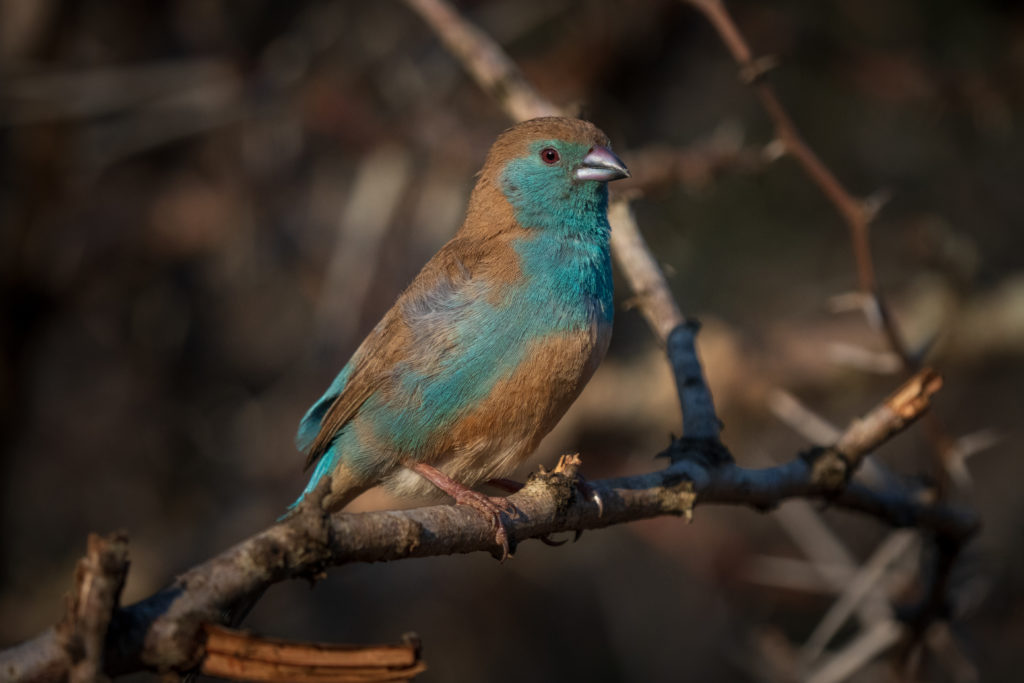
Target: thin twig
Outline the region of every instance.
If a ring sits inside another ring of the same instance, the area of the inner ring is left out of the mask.
[[[78,562],[75,580],[76,588],[64,620],[56,629],[71,662],[68,679],[72,683],[93,683],[104,672],[104,656],[108,625],[118,604],[128,569],[127,535],[122,532],[106,537],[89,534],[86,556]]]
[[[869,225],[873,216],[864,203],[855,199],[803,139],[792,119],[782,105],[771,85],[761,78],[765,71],[754,57],[752,51],[721,0],[683,0],[702,12],[715,29],[739,66],[743,80],[753,87],[763,107],[775,126],[776,135],[787,153],[794,158],[837,209],[846,222],[849,229],[857,267],[859,288],[866,293],[875,294],[877,288],[869,241]]]
[[[678,326],[684,324],[686,320],[675,301],[655,259],[640,233],[628,201],[620,198],[612,202],[609,207],[609,221],[612,227],[611,238],[611,247],[617,263],[639,304],[640,310],[662,344],[666,344],[670,333]]]
[[[540,96],[526,80],[517,66],[493,40],[476,26],[463,19],[449,3],[437,0],[406,0],[407,4],[423,18],[470,73],[484,91],[493,96],[513,120],[520,121],[538,117],[565,115],[560,109]]]
[[[841,651],[832,656],[820,667],[804,679],[808,683],[840,683],[880,654],[897,643],[903,632],[902,626],[896,620],[883,620],[870,629],[863,632],[855,638]]]
[[[755,58],[746,40],[721,0],[682,0],[701,12],[716,30],[738,66],[742,80],[752,87],[766,113],[772,121],[782,149],[795,160],[836,209],[847,225],[856,266],[859,290],[871,300],[869,320],[878,324],[888,344],[906,372],[911,373],[922,368],[922,357],[908,348],[890,307],[877,281],[870,245],[870,225],[880,207],[880,202],[856,199],[802,137],[795,123],[781,102],[771,84],[764,78],[765,64],[774,61]],[[938,493],[943,494],[949,477],[947,463],[950,447],[954,440],[934,417],[928,417],[925,430],[934,450],[939,480]]]
[[[819,658],[828,644],[846,621],[852,612],[865,600],[876,594],[875,588],[885,577],[890,566],[901,556],[914,548],[916,536],[907,530],[899,530],[891,533],[887,539],[877,547],[872,556],[847,583],[845,589],[819,623],[807,640],[801,652],[801,658],[808,666]],[[887,603],[880,600],[887,613],[882,616],[890,619],[894,616]]]

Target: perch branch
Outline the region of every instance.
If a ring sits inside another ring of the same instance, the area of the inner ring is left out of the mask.
[[[105,672],[115,675],[143,669],[186,671],[201,661],[204,623],[221,623],[227,609],[262,588],[289,578],[319,578],[326,568],[356,562],[370,562],[483,551],[495,553],[491,523],[470,508],[442,505],[409,510],[326,515],[311,505],[179,576],[169,587],[136,604],[114,610],[106,640]],[[821,475],[835,470],[835,463],[823,467],[820,462],[838,457],[836,448],[816,450],[776,467],[749,470],[728,462],[708,463],[702,450],[674,444],[672,465],[662,470],[644,475],[588,482],[603,500],[603,510],[592,500],[579,495],[575,486],[578,458],[565,458],[554,471],[533,475],[525,487],[511,498],[521,515],[507,523],[513,543],[561,532],[595,529],[662,515],[690,515],[697,504],[726,503],[768,509],[792,497],[822,498],[834,506],[871,515],[896,527],[922,527],[952,539],[965,539],[975,532],[978,522],[971,511],[936,502],[909,489],[875,490],[853,482],[844,487],[836,477]],[[845,459],[855,463],[865,450],[897,434],[927,409],[928,398],[901,389],[893,395],[917,397],[894,406],[892,397],[852,424],[840,439]],[[67,670],[69,659],[59,640],[59,628],[52,628],[27,643],[0,653],[0,671],[14,681],[54,680]]]

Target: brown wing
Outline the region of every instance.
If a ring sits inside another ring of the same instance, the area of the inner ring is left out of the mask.
[[[319,460],[328,449],[336,436],[346,424],[354,418],[361,406],[373,393],[381,382],[381,377],[371,378],[367,381],[363,381],[363,376],[367,373],[358,374],[358,369],[353,374],[345,388],[336,398],[322,419],[320,429],[309,449],[304,469],[308,469]]]
[[[444,246],[426,265],[357,350],[352,359],[356,365],[344,387],[333,401],[321,420],[319,429],[309,448],[305,468],[309,468],[323,456],[344,426],[354,419],[365,402],[389,381],[396,364],[412,356],[422,357],[427,347],[437,354],[442,352],[444,342],[441,334],[431,334],[437,325],[424,322],[442,301],[457,291],[473,278],[482,276],[495,283],[508,282],[519,275],[517,258],[508,246],[486,239],[457,237]]]

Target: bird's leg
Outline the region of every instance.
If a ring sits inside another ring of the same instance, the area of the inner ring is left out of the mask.
[[[464,505],[474,508],[489,517],[496,530],[495,540],[502,548],[502,561],[510,555],[508,533],[501,516],[503,512],[511,518],[518,517],[519,512],[511,502],[504,498],[488,496],[482,493],[475,491],[452,479],[436,468],[425,463],[405,462],[407,467],[429,481],[447,494],[454,498],[457,505]]]

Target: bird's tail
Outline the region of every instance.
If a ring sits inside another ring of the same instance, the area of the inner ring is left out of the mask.
[[[336,454],[328,454],[319,461],[306,487],[300,496],[288,507],[283,519],[307,499],[320,499],[321,507],[330,513],[339,510],[372,486],[354,474],[350,468],[343,463],[337,461]]]

